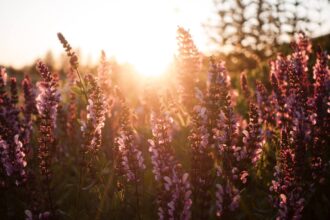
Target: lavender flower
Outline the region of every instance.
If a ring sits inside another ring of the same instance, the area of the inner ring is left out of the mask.
[[[53,215],[54,211],[53,202],[51,196],[50,181],[51,183],[51,164],[52,156],[51,152],[54,151],[55,146],[55,142],[54,131],[56,124],[57,110],[59,102],[60,95],[57,89],[58,83],[58,79],[51,73],[46,65],[39,60],[37,64],[37,69],[40,74],[42,79],[37,85],[39,93],[36,99],[36,106],[38,110],[40,119],[39,134],[39,140],[38,138],[39,146],[38,153],[40,170],[46,187],[47,195],[47,203]]]
[[[67,53],[67,54],[70,58],[70,64],[71,64],[73,68],[77,69],[79,64],[78,57],[75,53],[76,52],[72,51],[72,48],[68,42],[62,34],[63,33],[58,33],[57,35],[59,40],[63,46],[63,47]]]
[[[281,90],[283,90],[284,94],[289,95],[288,91],[289,73],[289,59],[286,57],[282,55],[278,55],[276,60],[271,62],[271,75],[275,75],[275,76],[277,79]]]
[[[25,154],[23,150],[23,145],[18,139],[19,135],[15,135],[13,143],[14,143],[14,146],[9,145],[0,137],[1,162],[8,177],[13,176],[15,176],[15,183],[17,186],[26,181],[26,173],[25,168],[27,164],[27,163],[25,159]],[[13,152],[12,153],[10,147],[14,147]],[[13,156],[10,155],[13,153]]]
[[[310,50],[310,44],[307,38],[301,33],[293,47],[294,53],[286,58],[282,56],[272,63],[272,83],[277,105],[279,112],[278,123],[281,133],[281,145],[279,151],[278,161],[270,190],[274,192],[273,199],[278,210],[277,215],[278,219],[301,219],[303,210],[307,200],[313,193],[318,184],[324,183],[324,173],[327,162],[324,146],[327,146],[327,140],[329,128],[329,115],[327,102],[329,94],[327,84],[329,81],[329,72],[327,64],[327,54],[319,51],[316,65],[314,67],[314,76],[315,82],[313,86],[308,79],[308,70],[307,66]]]
[[[25,210],[25,220],[32,220],[36,219],[41,220],[48,220],[52,219],[52,216],[50,212],[48,211],[47,211],[33,215],[33,213],[29,210]]]
[[[4,170],[7,176],[11,176],[13,172],[13,167],[12,162],[9,155],[10,154],[9,149],[9,147],[7,143],[0,137],[0,149],[1,161],[2,167]]]
[[[191,144],[193,160],[192,181],[193,187],[194,209],[196,213],[193,213],[195,218],[202,219],[208,219],[212,202],[212,192],[214,191],[216,195],[216,215],[219,217],[223,216],[226,210],[232,211],[238,208],[240,197],[240,187],[246,183],[248,174],[246,165],[242,166],[241,162],[243,157],[248,155],[241,147],[237,146],[238,126],[231,102],[231,96],[229,92],[229,83],[230,79],[227,74],[226,69],[223,62],[218,62],[211,58],[207,86],[206,96],[200,96],[201,104],[195,107],[192,123],[192,131],[189,137]],[[211,188],[215,182],[216,188]],[[212,175],[216,170],[217,176]]]
[[[295,171],[295,153],[290,147],[287,131],[283,131],[281,137],[281,148],[278,163],[275,169],[274,177],[275,177],[270,188],[270,191],[275,192],[277,196],[273,198],[274,205],[278,210],[277,219],[301,219],[302,211],[304,207],[305,200],[303,196],[304,190],[302,187],[300,180],[296,178]]]
[[[1,142],[1,159],[3,168],[7,177],[11,177],[9,183],[13,182],[15,185],[19,185],[25,182],[26,178],[26,174],[25,167],[26,166],[25,153],[22,142],[19,139],[22,126],[20,122],[19,115],[20,111],[18,107],[18,94],[17,87],[16,78],[10,78],[10,91],[11,97],[7,94],[5,86],[6,84],[5,82],[6,74],[4,69],[1,69],[0,80],[0,120]]]
[[[6,91],[5,84],[3,80],[5,78],[1,77],[0,81],[0,85],[2,91],[0,91],[0,101],[2,105],[0,107],[0,117],[2,117],[2,126],[5,126],[6,128],[9,132],[7,140],[8,142],[9,138],[11,142],[12,141],[15,134],[19,134],[21,130],[21,126],[19,116],[20,111],[17,105],[18,103],[18,98],[17,87],[16,78],[10,78],[10,97],[9,95]]]
[[[223,63],[219,62],[217,63],[213,60],[211,60],[213,70],[212,71],[215,76],[213,83],[216,85],[217,89],[212,91],[217,91],[214,96],[213,102],[218,104],[218,108],[219,110],[215,126],[212,130],[216,151],[216,168],[217,172],[216,185],[216,216],[221,217],[227,212],[236,210],[239,206],[241,186],[246,183],[246,179],[248,175],[247,171],[244,170],[248,168],[243,166],[240,162],[242,155],[241,151],[242,148],[238,146],[238,126],[237,117],[234,112],[232,105],[229,85],[230,79],[227,74],[226,68],[225,68]],[[212,108],[207,110],[212,111]]]
[[[272,108],[271,98],[269,96],[266,88],[260,81],[256,81],[256,102],[258,106],[259,112],[259,114],[264,121],[268,124],[273,124],[274,122],[274,117],[273,119],[274,112],[273,114],[274,110]]]
[[[77,125],[76,119],[77,117],[77,97],[74,91],[71,89],[69,93],[69,98],[68,105],[67,109],[68,113],[66,117],[66,124],[65,129],[68,136],[74,138],[70,141],[74,141],[76,136],[76,131],[75,129]],[[74,72],[74,71],[71,67],[68,72],[68,84],[70,88],[74,87],[76,78]]]
[[[61,33],[58,33],[57,35],[59,40],[61,43],[67,54],[67,55],[70,59],[70,64],[76,73],[79,79],[79,84],[78,84],[86,99],[87,101],[88,99],[88,97],[87,92],[85,86],[85,82],[84,82],[80,73],[78,69],[79,65],[79,61],[78,57],[74,51],[73,52],[72,48],[68,42],[65,38]]]
[[[222,185],[223,184],[216,184],[216,189],[217,187],[216,194],[216,215],[217,217],[221,217],[223,216],[226,209],[230,211],[234,211],[239,207],[240,195],[240,191],[234,186],[229,182],[227,182]]]
[[[245,72],[243,72],[240,77],[240,80],[242,81],[240,81],[243,94],[246,98],[250,98],[250,91],[248,86],[247,77]]]
[[[209,212],[208,211],[210,207],[212,194],[210,189],[211,189],[213,182],[213,178],[212,174],[213,168],[213,160],[210,154],[212,150],[208,144],[210,135],[208,132],[207,125],[208,119],[206,109],[203,105],[199,105],[194,107],[194,111],[192,115],[192,120],[191,131],[189,137],[190,144],[192,156],[191,161],[192,159],[191,175],[192,191],[194,212],[193,213],[194,218],[203,219],[207,218]]]
[[[151,119],[153,139],[149,139],[150,146],[149,150],[151,154],[151,158],[153,167],[153,171],[155,178],[159,185],[157,204],[158,204],[158,213],[159,219],[190,219],[190,211],[191,203],[190,194],[191,196],[190,184],[188,180],[188,174],[182,172],[181,166],[174,157],[174,154],[171,148],[171,136],[170,131],[173,120],[169,115],[163,114],[160,112],[153,112]]]
[[[100,62],[98,67],[97,74],[98,74],[97,79],[100,87],[102,91],[105,95],[106,102],[108,107],[108,117],[112,116],[111,115],[111,109],[113,102],[113,91],[112,84],[113,84],[111,79],[112,71],[112,65],[111,67],[110,62],[107,61],[106,55],[104,51],[102,51],[101,56]]]
[[[7,108],[10,102],[9,103],[9,98],[7,93],[6,90],[6,82],[7,76],[6,69],[2,67],[0,67],[0,105],[1,103],[0,110],[0,115],[3,119],[7,118],[5,116],[6,112],[6,108]]]
[[[119,168],[122,172],[126,178],[127,182],[133,182],[137,184],[140,180],[141,176],[141,172],[145,169],[144,159],[141,151],[138,146],[135,133],[130,119],[131,115],[130,110],[121,93],[118,98],[121,104],[121,109],[120,126],[118,130],[118,136],[114,139],[118,146],[119,162]],[[117,93],[120,93],[118,90]]]
[[[37,65],[37,69],[40,74],[41,74],[42,80],[38,82],[37,87],[38,85],[39,93],[36,99],[36,106],[40,117],[43,119],[47,120],[47,124],[49,123],[50,128],[55,128],[56,124],[56,119],[57,109],[59,101],[60,95],[58,91],[57,92],[58,83],[58,79],[49,71],[47,66],[40,61],[38,61]]]
[[[253,103],[250,103],[249,119],[249,123],[247,129],[243,131],[244,138],[243,136],[244,150],[242,151],[246,152],[247,157],[254,165],[260,160],[262,152],[262,149],[265,142],[263,135],[262,126],[262,122],[260,118],[259,117],[258,110],[257,106]]]
[[[311,119],[308,93],[310,89],[310,84],[308,80],[307,71],[307,65],[310,43],[304,35],[300,34],[297,41],[293,46],[294,52],[289,62],[289,90],[290,94],[287,100],[287,104],[290,109],[290,113],[292,130],[289,132],[291,137],[292,143],[292,147],[294,148],[295,162],[295,171],[298,176],[303,176],[307,171],[305,164],[306,160],[306,156],[307,144],[311,139],[312,126]]]
[[[228,79],[226,74],[226,70],[223,62],[216,62],[212,57],[210,60],[210,64],[207,83],[207,93],[205,99],[205,107],[207,108],[208,122],[208,126],[207,124],[209,134],[212,134],[214,134],[217,129],[217,120],[221,112],[221,109],[224,105],[224,100],[220,97],[224,97],[227,92],[224,87]],[[215,140],[213,135],[209,136],[209,145],[215,145]]]
[[[319,50],[317,54],[317,59],[316,63],[314,67],[314,77],[315,81],[314,88],[313,100],[314,108],[314,114],[311,120],[313,125],[314,130],[313,134],[312,159],[311,165],[313,178],[317,181],[321,183],[324,181],[324,174],[327,162],[324,154],[326,146],[329,146],[330,128],[330,114],[328,111],[329,106],[328,104],[328,100],[330,96],[330,72],[328,66],[327,53],[321,50]]]
[[[23,109],[24,118],[22,127],[23,125],[22,143],[27,147],[29,144],[32,131],[32,114],[37,114],[38,112],[37,108],[36,107],[36,95],[33,89],[33,87],[30,79],[28,75],[25,75],[23,82],[22,80],[22,84],[24,95],[24,101],[25,101]]]
[[[87,90],[88,95],[87,116],[87,120],[85,124],[83,124],[81,128],[83,132],[84,141],[83,146],[83,151],[87,153],[87,152],[94,153],[98,151],[101,145],[101,141],[102,129],[104,125],[106,110],[106,105],[104,96],[101,91],[100,87],[99,87],[95,78],[90,75],[85,76],[85,81],[89,87],[88,92]]]
[[[195,88],[197,81],[198,77],[198,73],[201,68],[201,58],[200,54],[195,45],[189,32],[180,26],[177,30],[177,41],[179,50],[178,61],[177,59],[178,69],[178,78],[180,82],[180,89],[181,97],[183,104],[187,107],[192,107],[194,104],[194,98]]]
[[[100,86],[100,87],[103,91],[110,92],[111,92],[112,88],[112,84],[113,84],[111,80],[112,69],[110,64],[107,60],[107,59],[106,55],[104,51],[102,51],[100,60],[97,72],[98,76],[97,78],[99,82]]]
[[[283,89],[280,87],[279,82],[275,74],[272,74],[271,77],[271,82],[273,90],[274,96],[273,94],[276,114],[275,116],[276,118],[276,124],[279,128],[283,128],[284,127],[288,124],[289,118],[288,109],[286,104],[285,95],[284,93],[283,95]]]
[[[15,154],[14,169],[17,174],[20,178],[20,180],[16,180],[15,184],[19,186],[20,182],[24,182],[26,179],[26,173],[25,168],[27,164],[26,160],[25,159],[25,155],[22,142],[20,141],[19,140],[19,135],[15,135],[14,139],[15,147]]]
[[[18,107],[18,98],[17,83],[16,78],[12,77],[10,79],[10,104],[8,105],[6,117],[7,117],[8,125],[10,125],[10,128],[14,134],[19,134],[21,131],[21,124],[19,116],[20,111]]]

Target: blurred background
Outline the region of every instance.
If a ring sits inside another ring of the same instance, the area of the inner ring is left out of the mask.
[[[137,0],[96,0],[92,1],[84,0],[57,1],[47,0],[0,0],[0,26],[2,30],[0,45],[0,65],[7,67],[9,73],[14,75],[28,72],[33,74],[36,59],[41,58],[54,70],[61,75],[68,71],[68,62],[65,54],[56,36],[56,32],[62,32],[79,55],[83,72],[93,72],[100,58],[101,50],[105,51],[113,66],[113,73],[118,80],[122,79],[131,90],[143,82],[163,78],[171,78],[171,72],[175,72],[174,66],[176,51],[176,27],[181,26],[189,30],[200,52],[206,56],[215,55],[226,61],[226,65],[233,77],[235,87],[235,76],[245,70],[261,74],[268,71],[263,69],[263,64],[280,52],[286,52],[290,49],[289,43],[297,32],[304,31],[313,41],[313,45],[321,45],[324,49],[329,48],[330,18],[330,2],[326,0]]]

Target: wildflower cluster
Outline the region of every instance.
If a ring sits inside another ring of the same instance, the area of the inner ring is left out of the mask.
[[[22,86],[24,94],[24,99],[25,103],[23,111],[24,117],[24,121],[23,125],[25,126],[23,135],[22,139],[24,144],[27,145],[29,144],[32,131],[32,117],[33,113],[34,115],[38,114],[38,111],[36,107],[36,95],[32,84],[29,76],[25,75],[24,79],[22,82]]]
[[[192,176],[194,205],[196,208],[195,216],[200,219],[207,219],[211,216],[210,212],[212,205],[212,194],[215,195],[216,215],[219,217],[223,216],[226,210],[233,211],[238,208],[240,197],[240,189],[242,185],[246,183],[247,174],[247,165],[243,165],[241,161],[248,156],[246,152],[244,155],[244,148],[238,145],[238,126],[237,117],[234,112],[229,91],[229,79],[223,62],[219,62],[211,58],[207,84],[205,95],[200,98],[200,104],[195,107],[195,111],[193,115],[192,131],[190,137],[193,159],[194,163],[192,172]]]
[[[229,85],[230,79],[222,62],[217,63],[213,60],[211,60],[211,73],[215,75],[213,81],[209,84],[216,84],[219,90],[214,101],[219,104],[220,111],[217,116],[215,128],[212,129],[216,153],[216,168],[217,172],[216,195],[216,215],[221,218],[227,212],[236,210],[239,206],[241,185],[246,183],[247,173],[243,168],[248,169],[240,164],[242,158],[242,148],[238,144],[238,127],[237,116],[235,115],[233,107],[231,103],[231,96],[229,92]]]
[[[18,96],[16,78],[10,78],[10,96],[7,92],[7,74],[5,69],[1,67],[0,72],[0,144],[0,156],[2,164],[0,171],[0,181],[1,187],[7,187],[11,185],[20,185],[26,181],[26,170],[25,168],[27,164],[25,156],[25,150],[21,141],[21,130],[22,124],[18,117],[19,112],[18,103]]]
[[[177,30],[178,54],[177,60],[178,66],[178,78],[180,82],[180,87],[179,92],[180,90],[181,97],[183,104],[188,107],[192,107],[194,98],[195,91],[195,87],[197,83],[198,75],[199,71],[201,68],[201,56],[195,45],[189,32],[180,26]]]
[[[84,141],[82,148],[85,153],[90,153],[94,154],[100,149],[101,143],[102,128],[104,127],[105,115],[107,110],[104,96],[95,78],[88,74],[85,78],[86,85],[88,86],[87,95],[88,93],[88,104],[86,108],[87,112],[87,118],[86,123],[82,125],[81,129],[83,133]]]
[[[191,151],[191,161],[193,161],[191,168],[191,180],[193,195],[193,205],[194,211],[193,215],[199,218],[203,219],[207,217],[212,195],[209,190],[213,184],[213,161],[211,153],[212,150],[208,144],[209,142],[209,134],[207,131],[207,121],[206,108],[200,105],[194,107],[194,111],[192,117],[192,122],[190,136],[189,136]]]
[[[308,80],[308,67],[307,63],[311,49],[308,39],[301,33],[296,42],[292,45],[294,52],[292,56],[284,57],[279,57],[276,61],[272,63],[272,80],[273,90],[275,94],[278,112],[277,121],[281,134],[281,144],[279,150],[278,159],[272,183],[270,190],[275,193],[274,197],[275,205],[278,209],[277,217],[280,219],[301,219],[304,208],[318,185],[324,183],[326,170],[329,162],[329,156],[323,146],[329,146],[329,118],[328,103],[330,87],[329,86],[329,70],[327,64],[327,57],[326,53],[322,51],[318,51],[316,64],[314,67],[314,83]]]
[[[158,212],[159,219],[190,219],[191,214],[190,209],[192,202],[190,198],[191,194],[189,177],[188,173],[184,173],[180,163],[178,163],[173,152],[171,142],[172,142],[171,125],[173,123],[173,119],[169,115],[159,111],[153,111],[151,117],[151,124],[153,139],[149,139],[151,158],[153,167],[153,172],[155,179],[158,183],[158,194],[157,198]]]
[[[216,56],[203,60],[209,64],[203,68],[201,57],[189,33],[181,27],[177,31],[179,49],[176,70],[179,86],[176,80],[169,80],[170,88],[179,87],[178,92],[160,86],[146,95],[149,100],[134,99],[121,91],[134,86],[113,73],[123,69],[111,67],[103,52],[95,77],[90,74],[80,74],[78,70],[78,58],[62,34],[57,34],[70,59],[71,67],[68,74],[62,69],[55,74],[41,61],[37,61],[37,70],[41,76],[30,74],[15,78],[15,73],[0,67],[0,219],[22,219],[24,214],[27,220],[88,219],[156,219],[193,219],[307,219],[317,216],[321,219],[328,219],[330,162],[330,82],[329,57],[326,51],[317,48],[315,65],[311,68],[312,52],[309,40],[301,33],[292,45],[293,53],[288,56],[278,55],[270,65],[269,83],[264,80],[251,82],[253,75],[248,69],[241,76],[242,95],[238,96],[235,87],[239,80],[226,69],[225,63]],[[77,84],[82,91],[75,89]]]
[[[115,142],[117,144],[118,160],[119,167],[118,168],[125,177],[127,182],[136,182],[136,183],[140,182],[141,177],[141,173],[145,168],[144,159],[141,150],[139,149],[138,142],[136,136],[137,135],[133,128],[131,121],[131,115],[130,110],[123,96],[117,90],[117,97],[121,104],[120,126],[118,130],[118,136],[116,137]]]
[[[60,94],[57,89],[58,85],[58,79],[55,75],[51,73],[46,65],[40,61],[38,61],[37,66],[37,70],[41,76],[41,81],[39,81],[37,85],[39,92],[38,96],[36,98],[36,105],[40,122],[39,127],[39,136],[38,140],[39,146],[38,151],[39,165],[40,171],[42,178],[43,186],[47,195],[46,198],[45,210],[50,210],[51,215],[55,214],[53,201],[51,193],[52,189],[51,188],[52,173],[51,169],[52,165],[52,154],[56,147],[54,132],[56,127],[56,122],[58,105],[60,100]]]
[[[57,35],[59,40],[63,46],[63,47],[65,50],[67,54],[70,58],[70,64],[71,64],[73,68],[77,69],[79,64],[79,60],[77,55],[76,54],[72,49],[72,48],[68,42],[62,34],[63,33],[58,33]]]
[[[40,120],[39,133],[40,131],[39,142],[39,149],[38,153],[40,162],[40,166],[41,174],[45,177],[47,182],[50,181],[51,175],[50,166],[51,168],[51,153],[55,147],[55,143],[54,130],[56,126],[56,121],[58,102],[59,104],[60,95],[57,89],[58,85],[58,81],[56,77],[51,73],[46,65],[39,60],[37,64],[37,69],[41,76],[42,80],[38,82],[37,86],[39,90],[39,94],[36,98],[36,106],[39,114]]]

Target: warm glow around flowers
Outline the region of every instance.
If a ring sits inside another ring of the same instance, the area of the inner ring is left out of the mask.
[[[124,3],[118,2],[114,3],[109,1],[107,8],[114,6],[122,10],[114,11],[111,17],[114,23],[110,29],[103,29],[110,38],[100,40],[100,48],[106,46],[105,50],[109,56],[114,56],[120,62],[126,62],[132,64],[139,74],[146,76],[155,76],[163,73],[171,62],[175,53],[176,31],[177,25],[176,20],[176,16],[173,10],[171,3],[144,0],[142,1],[129,1]],[[93,46],[91,52],[98,54],[97,47]],[[123,15],[122,11],[127,11]],[[119,18],[120,22],[115,21]],[[90,38],[85,40],[90,41]]]
[[[55,36],[59,32],[63,33],[72,44],[72,48],[79,54],[81,64],[97,64],[101,50],[105,51],[108,58],[114,58],[120,63],[131,63],[140,75],[149,77],[162,74],[172,62],[176,49],[176,30],[179,25],[191,30],[197,45],[205,46],[208,39],[203,30],[202,23],[207,20],[209,12],[212,7],[212,1],[186,0],[179,1],[171,0],[123,0],[119,1],[111,0],[80,1],[76,0],[64,1],[65,0],[51,1],[47,0],[43,1],[35,0],[28,1],[6,0],[0,3],[0,24],[6,31],[6,35],[2,37],[0,44],[0,59],[3,65],[13,65],[17,67],[21,67],[43,56],[49,49],[57,57],[62,51]],[[24,42],[13,42],[14,36],[24,35]]]
[[[279,220],[330,219],[330,89],[330,32],[317,38],[295,30],[310,17],[301,17],[299,8],[305,6],[301,0],[117,0],[28,0],[0,0],[0,26],[3,31],[0,41],[0,219],[51,220],[95,220],[122,219],[145,220],[274,219]],[[225,25],[217,27],[205,26],[224,38],[209,43],[220,49],[212,52],[203,41],[207,31],[202,29],[204,15],[211,15],[215,11]],[[289,44],[278,41],[284,34],[296,39]],[[224,54],[222,46],[227,38],[231,50]],[[211,11],[207,2],[220,2]],[[248,23],[248,31],[242,23]]]

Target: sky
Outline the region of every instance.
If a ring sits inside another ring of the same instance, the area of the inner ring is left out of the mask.
[[[99,58],[101,49],[105,51],[108,57],[115,57],[120,62],[130,62],[142,71],[152,71],[156,68],[165,68],[164,66],[171,62],[176,48],[176,30],[178,25],[190,30],[196,45],[202,52],[209,49],[208,39],[205,30],[202,26],[214,13],[213,0],[80,0],[0,0],[0,25],[1,29],[0,46],[0,64],[20,67],[44,56],[47,51],[51,50],[56,56],[64,51],[57,39],[57,32],[62,32],[73,48],[80,48],[83,55],[82,59],[96,62]]]
[[[64,51],[57,39],[57,32],[62,32],[73,48],[80,48],[85,59],[95,61],[99,59],[101,49],[105,51],[108,57],[115,56],[119,62],[130,62],[138,66],[149,65],[164,65],[172,60],[176,45],[176,30],[179,25],[189,29],[195,40],[197,45],[207,45],[207,37],[201,24],[208,19],[213,5],[212,0],[97,0],[90,1],[82,0],[0,0],[0,25],[1,29],[0,46],[0,63],[4,65],[12,65],[20,67],[33,61],[39,57],[43,57],[46,52],[50,50],[56,55]]]

